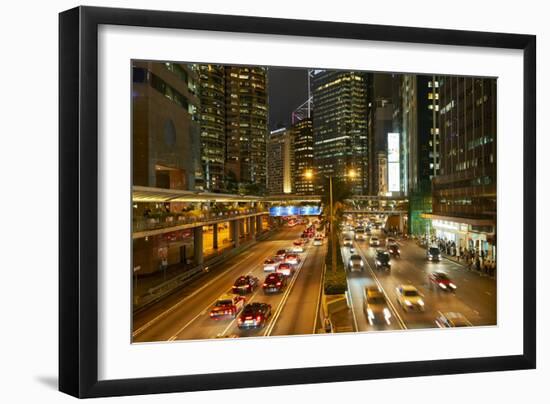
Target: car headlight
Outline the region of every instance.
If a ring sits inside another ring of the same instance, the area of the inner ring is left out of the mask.
[[[441,259],[442,256],[440,255],[438,255],[438,259]]]
[[[379,265],[381,265],[381,262],[378,260],[376,260],[376,264]]]
[[[374,314],[372,310],[373,309],[368,308],[367,311],[369,319],[370,318],[374,318]]]
[[[427,254],[428,258],[431,258],[433,256],[429,253]]]
[[[406,300],[404,301],[407,306],[411,306],[413,304],[408,300]]]
[[[362,260],[360,263],[361,266],[364,266],[364,262]]]
[[[420,299],[419,298],[418,303],[420,306],[424,306],[424,303],[422,299]]]
[[[445,284],[441,283],[439,283],[439,286],[443,289],[447,289],[447,286]]]
[[[384,316],[386,319],[391,317],[391,314],[388,308],[384,308],[383,310]]]
[[[452,289],[456,289],[456,285],[452,283],[449,283],[449,285]]]

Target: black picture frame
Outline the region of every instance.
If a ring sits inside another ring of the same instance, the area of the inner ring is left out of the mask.
[[[523,351],[522,355],[357,365],[178,376],[98,381],[98,365],[98,119],[98,27],[102,24],[133,26],[352,39],[377,41],[519,49],[523,51],[523,143],[524,147],[523,166],[523,250],[536,244],[536,36],[528,35],[344,23],[143,10],[79,7],[60,13],[59,20],[59,244],[59,390],[79,398],[175,392],[389,378],[525,369],[536,368],[536,254],[523,254]]]

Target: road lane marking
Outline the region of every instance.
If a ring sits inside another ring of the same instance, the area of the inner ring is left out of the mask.
[[[237,266],[243,262],[239,262],[224,271],[192,293],[184,298],[174,305],[168,309],[161,313],[151,320],[133,332],[132,335],[134,338],[149,328],[155,323],[170,313],[181,305],[189,299],[193,297],[219,279]],[[251,252],[242,258],[243,261],[253,255],[255,253]]]
[[[490,296],[492,296],[492,293],[491,293],[487,291],[485,291],[485,295],[486,294]]]
[[[351,304],[352,317],[354,322],[355,332],[359,331],[359,329],[357,319],[355,312],[353,294],[352,296],[351,287],[349,281],[349,279],[346,275],[346,280],[348,288],[349,296]]]
[[[397,311],[391,300],[375,274],[374,271],[368,261],[364,252],[361,248],[356,249],[358,250],[365,260],[366,263],[372,275],[373,280],[374,280],[381,291],[382,291],[386,298],[386,300],[388,304],[391,308],[395,315],[398,320],[398,322],[402,329],[407,329],[407,328],[403,320]]]
[[[179,335],[180,334],[199,317],[201,313],[199,315],[195,316],[192,320],[187,323],[181,328],[171,337],[167,341],[172,341],[176,340]],[[245,275],[250,275],[258,269],[262,267],[263,260],[260,260],[260,264],[252,265],[252,268]],[[213,306],[218,299],[217,297],[213,302],[208,305],[204,311],[205,314],[211,306]],[[242,265],[244,261],[247,257],[240,262],[229,268],[232,268],[225,271],[227,272],[234,268],[234,267],[238,265]],[[268,240],[275,242],[285,242],[288,240]],[[249,303],[252,301],[253,297],[258,293],[259,289],[250,299]],[[228,326],[222,335],[226,332],[229,327]],[[235,321],[237,317],[229,324]],[[253,253],[250,253],[249,256],[253,255]],[[226,293],[230,293],[231,290]]]
[[[317,328],[317,323],[319,315],[320,302],[321,302],[323,287],[324,287],[325,267],[321,272],[321,277],[319,290],[315,311],[315,318],[314,323],[313,330],[312,334],[316,334]],[[323,255],[326,255],[326,251],[325,254]]]
[[[309,255],[309,251],[312,245],[308,245],[304,258],[301,260],[300,265],[298,269],[294,274],[290,284],[278,305],[274,315],[272,316],[270,321],[266,327],[266,329],[263,335],[265,336],[269,336],[273,330],[283,308],[286,303],[300,272],[304,265],[306,260]]]

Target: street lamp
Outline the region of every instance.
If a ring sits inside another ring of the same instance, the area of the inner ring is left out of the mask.
[[[329,210],[330,214],[329,218],[330,224],[331,252],[331,261],[332,271],[336,273],[336,248],[335,237],[334,220],[333,197],[333,175],[328,175],[329,183],[329,197],[330,205]],[[350,169],[344,176],[353,179],[358,175],[354,169]],[[313,172],[310,168],[304,172],[304,177],[310,181],[313,177]]]

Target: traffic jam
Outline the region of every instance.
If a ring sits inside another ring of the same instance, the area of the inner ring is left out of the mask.
[[[238,330],[261,329],[266,327],[273,315],[275,308],[267,301],[263,301],[262,296],[267,297],[271,295],[284,294],[291,284],[304,259],[304,256],[309,245],[318,246],[323,244],[324,235],[318,231],[318,221],[314,223],[307,223],[305,228],[300,237],[292,242],[287,248],[282,248],[275,251],[263,261],[263,269],[264,277],[263,281],[257,277],[249,274],[239,276],[235,281],[230,291],[219,297],[210,309],[209,316],[213,321],[228,320],[236,320]],[[297,223],[293,220],[288,220],[287,227],[294,227]],[[223,334],[216,337],[239,337],[235,334],[227,335]]]

